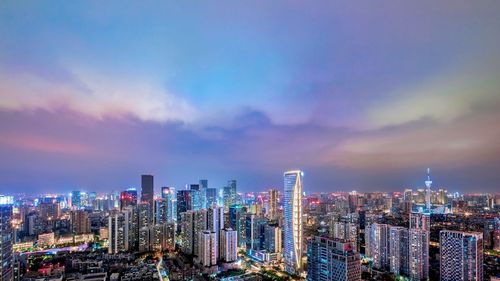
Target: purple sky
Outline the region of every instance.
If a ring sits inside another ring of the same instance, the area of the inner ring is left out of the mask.
[[[418,1],[414,3],[387,1],[313,1],[174,1],[162,4],[89,1],[32,2],[14,1],[0,3],[0,192],[65,191],[77,189],[90,191],[119,190],[140,185],[140,173],[154,173],[156,187],[167,185],[179,188],[207,177],[211,187],[222,187],[228,179],[237,179],[241,191],[264,190],[272,186],[282,187],[282,171],[299,168],[305,170],[305,191],[392,190],[422,186],[426,168],[431,167],[436,186],[464,192],[500,191],[500,1]]]

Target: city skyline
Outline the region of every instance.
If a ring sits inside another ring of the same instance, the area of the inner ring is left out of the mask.
[[[72,188],[112,190],[138,185],[136,175],[152,173],[163,183],[179,187],[199,178],[207,178],[214,184],[223,183],[229,178],[237,178],[243,191],[278,186],[281,172],[299,168],[307,173],[305,188],[312,191],[352,190],[389,191],[420,185],[422,170],[432,167],[437,185],[461,192],[474,191],[492,192],[498,189],[500,162],[498,110],[500,27],[499,2],[466,3],[422,1],[415,3],[343,3],[319,2],[314,5],[292,1],[244,4],[225,1],[210,3],[174,3],[122,5],[118,2],[91,4],[84,2],[50,4],[12,2],[2,3],[0,11],[0,113],[0,190],[34,192],[48,189],[58,193]]]

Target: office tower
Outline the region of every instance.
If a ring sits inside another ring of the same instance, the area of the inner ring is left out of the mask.
[[[358,225],[354,223],[342,222],[334,222],[332,225],[331,233],[331,237],[334,238],[339,239],[343,239],[349,241],[356,250],[358,249],[357,245],[358,233]]]
[[[235,230],[238,234],[238,245],[241,246],[245,246],[246,241],[245,236],[246,238],[246,232],[245,227],[246,217],[245,212],[246,214],[246,208],[241,206],[242,205],[232,205],[229,209],[229,224],[228,228],[231,228]]]
[[[195,211],[199,210],[203,208],[202,203],[202,193],[201,188],[199,184],[189,184],[191,185],[186,185],[186,190],[187,188],[190,192],[191,206],[191,210]]]
[[[153,214],[154,210],[154,180],[153,175],[142,175],[141,178],[141,202],[144,203],[148,203],[149,205],[150,210],[150,214]],[[150,219],[149,223],[153,223],[153,217],[152,215],[148,218]]]
[[[269,199],[269,203],[268,218],[271,220],[276,220],[277,218],[277,206],[278,194],[278,190],[276,189],[270,189],[268,193]]]
[[[124,215],[120,213],[114,213],[109,216],[108,221],[108,230],[109,240],[108,253],[115,254],[127,250],[126,245],[126,238],[126,234],[125,219]]]
[[[207,198],[208,180],[204,179],[200,179],[202,180],[199,180],[199,187],[201,202],[201,208],[208,208]]]
[[[9,281],[13,280],[13,245],[14,241],[12,225],[12,221],[13,211],[12,205],[13,201],[11,196],[4,196],[0,195],[0,280],[4,280]]]
[[[150,225],[152,221],[151,216],[152,218],[152,214],[150,204],[146,202],[142,202],[137,206],[138,214],[138,228],[140,229],[142,228]]]
[[[162,199],[155,199],[155,208],[154,217],[155,217],[154,221],[156,225],[161,224],[166,224],[168,220],[167,219],[167,215],[168,209],[167,202],[165,199],[161,198]]]
[[[207,218],[207,227],[206,229],[216,233],[216,244],[217,242],[216,253],[217,259],[221,259],[221,253],[220,253],[218,244],[220,243],[220,233],[221,231],[224,227],[224,211],[223,207],[218,207],[215,205],[206,210],[208,211]]]
[[[71,194],[71,203],[73,207],[73,208],[77,208],[77,209],[82,207],[81,196],[81,192],[79,191],[73,191]]]
[[[57,202],[41,202],[39,206],[40,213],[41,217],[45,219],[50,221],[58,219],[61,215],[60,206]]]
[[[253,214],[246,214],[245,229],[245,233],[246,245],[247,250],[261,250],[264,248],[265,232],[265,228],[268,223],[267,219],[263,217],[259,217]]]
[[[90,221],[89,216],[87,212],[83,210],[74,210],[70,212],[71,233],[76,234],[80,234],[89,233],[91,232],[90,227]]]
[[[193,254],[197,256],[199,256],[200,237],[199,234],[206,230],[207,230],[207,223],[208,213],[206,209],[202,209],[200,210],[194,211],[193,233]]]
[[[207,188],[206,191],[206,202],[207,208],[209,208],[215,205],[217,205],[217,189],[215,188]]]
[[[409,276],[409,233],[407,228],[403,227],[391,226],[389,229],[389,248],[390,272],[394,273],[397,276],[402,275]]]
[[[202,265],[208,267],[214,265],[216,265],[217,261],[217,248],[218,246],[216,240],[216,234],[212,231],[206,230],[199,233],[200,241],[199,250],[198,250],[200,261]]]
[[[178,190],[177,193],[177,221],[181,221],[181,213],[191,210],[192,210],[191,203],[191,191],[189,190]]]
[[[416,213],[414,212],[410,214],[410,229],[420,229],[428,231],[430,230],[430,214],[428,213]]]
[[[422,229],[409,229],[409,276],[411,280],[428,280],[429,274],[429,238],[430,232]]]
[[[361,280],[361,269],[360,256],[354,249],[350,243],[342,240],[326,238],[325,237],[316,236],[308,241],[307,254],[307,262],[308,266],[307,273],[307,281],[356,281]]]
[[[236,180],[228,180],[228,185],[223,188],[223,198],[225,211],[226,211],[233,205],[237,203],[237,189]]]
[[[221,232],[221,239],[220,246],[221,258],[226,262],[232,262],[237,260],[237,256],[238,240],[237,242],[238,236],[236,231],[229,228],[227,229],[223,229]]]
[[[302,213],[302,192],[303,172],[298,170],[294,171],[289,171],[284,173],[284,224],[284,238],[285,236],[284,250],[285,270],[290,273],[295,274],[301,273],[302,265],[303,234]]]
[[[126,190],[121,192],[120,195],[120,208],[121,210],[129,206],[136,206],[137,204],[137,190],[134,188],[130,188]]]
[[[175,223],[167,223],[166,226],[166,232],[165,237],[166,249],[170,251],[174,251],[175,250],[176,238],[176,230]]]
[[[442,230],[440,233],[440,281],[452,281],[456,280],[469,281],[479,281],[483,280],[483,238],[482,233],[476,232],[465,232],[446,230]]]
[[[388,229],[388,225],[384,224],[372,223],[369,228],[369,244],[366,246],[369,247],[369,255],[373,260],[373,267],[378,269],[383,270],[389,267],[389,249],[388,236],[389,234]]]
[[[184,253],[188,255],[193,255],[194,251],[193,250],[193,239],[195,234],[194,231],[194,221],[195,217],[193,211],[188,211],[180,213],[181,220],[180,218],[180,236],[181,234],[180,250]]]
[[[265,228],[265,241],[264,245],[266,250],[271,253],[277,253],[281,252],[282,248],[282,233],[281,228],[276,225],[266,225]]]
[[[176,201],[177,203],[176,197],[175,188],[171,187],[162,187],[162,194],[161,192],[162,197],[166,202],[166,211],[167,221],[172,223],[177,221],[176,212]]]

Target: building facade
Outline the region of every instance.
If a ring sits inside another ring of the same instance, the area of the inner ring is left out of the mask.
[[[284,200],[283,204],[284,210],[284,235],[285,239],[284,244],[284,250],[283,254],[285,262],[285,270],[292,274],[299,274],[302,269],[303,230],[303,225],[302,216],[303,212],[302,205],[302,198],[303,172],[299,170],[289,171],[284,173]]]

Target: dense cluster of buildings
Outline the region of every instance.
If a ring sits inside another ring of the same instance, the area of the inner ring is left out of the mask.
[[[66,195],[20,196],[0,196],[0,265],[0,280],[22,280],[29,269],[24,256],[37,251],[70,251],[95,253],[97,248],[110,260],[131,253],[174,253],[200,268],[200,272],[211,274],[240,265],[244,257],[261,266],[272,266],[295,277],[310,280],[366,280],[385,275],[412,280],[430,280],[437,277],[441,280],[486,280],[484,252],[500,253],[500,219],[498,215],[499,198],[488,194],[467,195],[451,194],[444,189],[431,190],[432,181],[428,175],[423,189],[391,193],[374,192],[370,193],[345,192],[313,194],[306,194],[303,187],[304,173],[299,170],[284,172],[284,189],[272,188],[265,192],[237,193],[237,181],[231,180],[221,189],[209,187],[208,181],[203,179],[182,189],[163,187],[155,194],[153,175],[142,175],[140,193],[134,188],[108,194],[74,191]],[[118,274],[104,270],[89,271],[87,277],[74,277],[95,280],[137,280],[143,278],[162,279],[155,265],[134,264],[136,269]],[[82,262],[85,258],[75,253],[81,259],[73,261],[76,267],[97,262],[95,258]],[[50,272],[57,272],[56,278],[69,277],[60,273],[68,269],[51,267]],[[452,224],[463,219],[473,223]],[[258,276],[259,272],[253,272],[250,276]],[[432,267],[436,260],[439,268]]]

